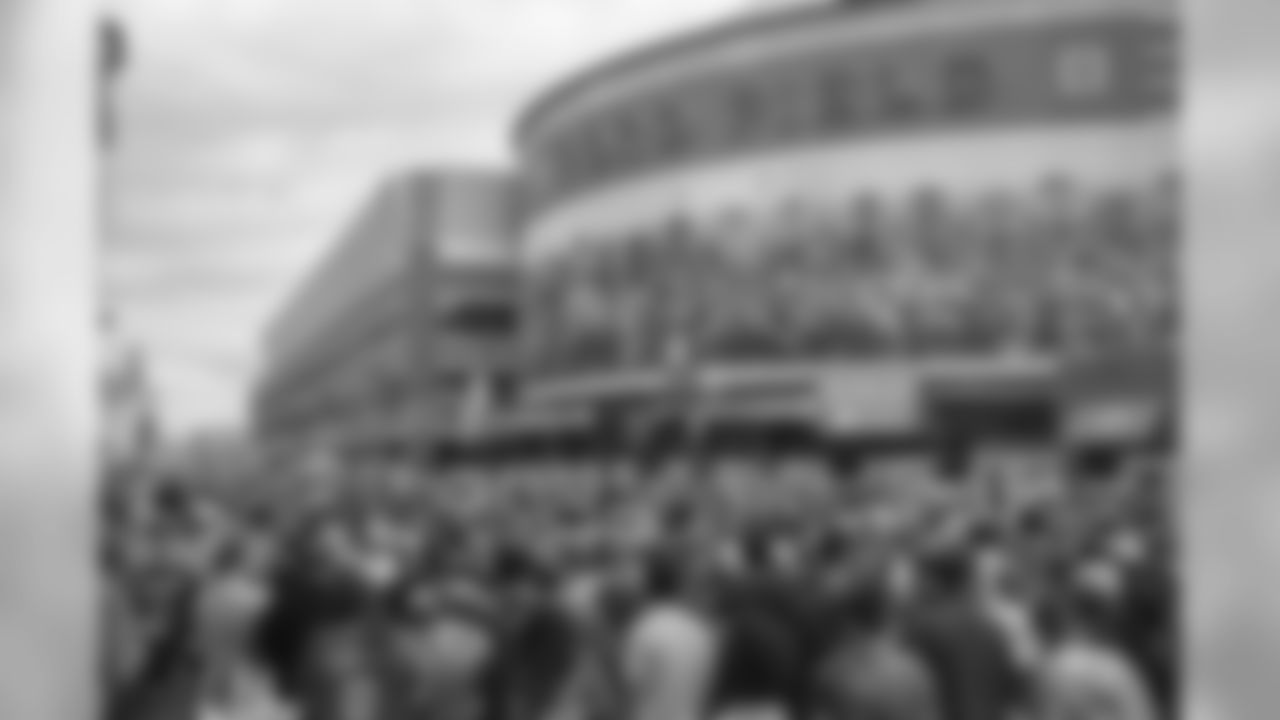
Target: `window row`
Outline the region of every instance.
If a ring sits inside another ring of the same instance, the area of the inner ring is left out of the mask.
[[[988,306],[941,305],[900,312],[891,318],[892,311],[848,312],[843,315],[827,314],[777,313],[775,322],[742,322],[701,327],[693,340],[685,336],[679,340],[704,361],[755,361],[776,359],[855,358],[861,360],[886,357],[927,356],[947,353],[984,354],[1015,347],[1076,356],[1167,348],[1174,342],[1178,317],[1174,303],[1139,304],[1112,297],[1087,305],[1056,306],[1049,304],[992,304]],[[536,372],[552,374],[664,366],[669,359],[674,335],[652,326],[647,332],[628,332],[628,326],[599,325],[545,336],[536,360]]]
[[[887,50],[880,48],[772,68],[747,77],[717,78],[674,88],[664,96],[645,98],[569,128],[534,153],[535,174],[544,178],[544,189],[555,195],[659,165],[761,147],[835,136],[885,134],[976,122],[1019,122],[1087,115],[1118,115],[1169,111],[1176,90],[1172,25],[1134,22],[1123,25],[1090,25],[1044,33],[968,38],[941,47],[936,40]]]
[[[1087,348],[1100,336],[1147,338],[1170,332],[1178,298],[1176,202],[1150,204],[1151,194],[1115,193],[1093,198],[1062,231],[1045,236],[1043,222],[994,239],[937,224],[934,239],[903,224],[867,233],[832,231],[828,236],[784,237],[745,253],[731,239],[648,237],[574,254],[570,265],[544,275],[530,300],[531,315],[539,321],[528,333],[548,345],[549,357],[610,353],[640,364],[655,362],[662,352],[657,338],[690,333],[724,351],[769,353],[801,341],[787,340],[788,329],[800,333],[819,348],[865,341],[889,351],[899,342],[981,342],[991,332],[1008,342],[1027,334],[1073,343]],[[573,350],[578,339],[588,344],[586,350]]]
[[[535,306],[545,302],[597,306],[649,294],[669,298],[697,290],[725,296],[778,282],[796,282],[818,288],[885,283],[901,273],[935,279],[962,278],[981,280],[1004,277],[1008,281],[1061,279],[1064,284],[1085,276],[1140,272],[1172,275],[1177,256],[1178,210],[1172,184],[1162,183],[1159,191],[1108,192],[1074,200],[1061,208],[1049,203],[1033,207],[1010,196],[982,202],[976,210],[925,200],[891,212],[839,217],[812,216],[760,228],[686,231],[687,223],[670,223],[667,229],[614,241],[579,242],[560,264],[541,268],[530,287],[549,297],[532,299]]]
[[[1173,252],[1179,234],[1180,192],[1174,175],[1168,174],[1134,187],[1087,191],[1060,177],[1043,182],[1037,190],[991,193],[959,201],[927,186],[898,201],[862,195],[844,206],[790,204],[768,216],[727,213],[708,221],[674,218],[656,222],[648,229],[626,237],[580,237],[559,259],[552,259],[551,274],[596,276],[608,284],[648,275],[666,276],[681,268],[687,274],[767,261],[770,267],[828,267],[852,261],[872,263],[916,256],[982,262],[1023,255],[1033,257],[1099,252]]]

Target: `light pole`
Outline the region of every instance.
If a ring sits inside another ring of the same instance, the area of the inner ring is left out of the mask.
[[[701,415],[703,386],[702,367],[702,308],[698,290],[700,283],[707,281],[705,263],[700,262],[698,243],[702,241],[685,222],[677,221],[670,228],[669,245],[665,250],[670,263],[661,263],[661,281],[658,285],[663,303],[663,359],[666,388],[675,418],[677,446],[684,457],[683,470],[692,476],[699,465],[695,460],[702,431]],[[683,479],[697,481],[693,477]]]
[[[128,38],[122,26],[113,18],[108,17],[102,20],[99,27],[98,64],[99,73],[98,96],[98,117],[100,142],[108,149],[114,145],[117,132],[117,123],[114,101],[116,85],[127,66],[129,57]]]

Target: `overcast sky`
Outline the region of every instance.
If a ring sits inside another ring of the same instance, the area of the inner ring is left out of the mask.
[[[664,33],[768,2],[751,0],[120,0],[112,3],[132,33],[132,67],[121,89],[123,135],[111,169],[110,245],[104,258],[107,286],[117,301],[123,325],[149,352],[165,419],[178,430],[238,421],[256,368],[258,343],[264,323],[337,234],[378,177],[408,166],[436,161],[493,160],[505,157],[505,129],[516,108],[540,88],[589,60]]]
[[[151,357],[166,419],[178,430],[238,420],[255,371],[259,337],[265,322],[340,231],[377,178],[408,166],[436,161],[495,160],[505,156],[505,129],[516,108],[548,83],[600,56],[662,34],[757,6],[798,3],[806,0],[107,0],[130,28],[134,62],[122,88],[123,136],[111,169],[110,245],[104,258],[107,285],[117,299],[125,329],[139,339]],[[1212,165],[1257,162],[1259,143],[1266,143],[1280,124],[1280,107],[1261,88],[1274,80],[1257,60],[1274,46],[1270,35],[1244,27],[1218,35],[1227,39],[1191,67],[1198,94],[1186,135],[1198,178]]]

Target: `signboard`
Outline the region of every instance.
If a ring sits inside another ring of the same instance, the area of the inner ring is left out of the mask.
[[[830,430],[841,433],[909,431],[920,427],[921,417],[916,383],[911,375],[899,369],[886,369],[885,371],[869,370],[838,374],[822,379],[820,390],[825,426]]]

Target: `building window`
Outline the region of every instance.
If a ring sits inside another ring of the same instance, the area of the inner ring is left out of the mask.
[[[941,90],[943,110],[949,117],[960,118],[969,118],[987,112],[994,101],[995,91],[995,79],[988,58],[975,52],[970,52],[955,55],[945,60],[941,68]]]
[[[580,149],[575,143],[558,140],[549,143],[545,152],[545,162],[536,163],[535,167],[548,167],[551,181],[556,188],[573,185],[580,171]]]
[[[640,147],[638,141],[634,116],[628,113],[624,113],[611,116],[603,122],[610,139],[613,156],[613,172],[629,170],[635,166],[639,160],[638,151]]]
[[[626,116],[625,121],[631,149],[628,158],[629,164],[635,168],[643,168],[653,164],[660,159],[657,150],[654,125],[652,116],[648,114],[646,110],[639,108],[633,108]]]
[[[1100,200],[1098,208],[1098,217],[1101,243],[1114,258],[1121,261],[1128,260],[1141,244],[1141,224],[1134,198],[1127,193],[1113,190]]]
[[[736,147],[757,145],[767,133],[768,108],[770,99],[755,84],[742,84],[729,91],[725,98],[729,131],[727,135],[729,145]]]
[[[569,160],[571,171],[567,184],[576,187],[591,181],[596,171],[597,155],[595,140],[590,127],[579,127],[572,131],[572,138],[566,141],[566,156]]]
[[[923,188],[913,195],[910,212],[913,239],[916,249],[917,260],[925,267],[933,271],[945,271],[949,263],[954,243],[950,242],[950,229],[948,225],[948,209],[945,195],[936,188]]]
[[[638,121],[644,126],[645,158],[651,164],[657,164],[665,162],[671,159],[676,150],[676,139],[672,131],[668,117],[660,111],[660,108],[649,106],[643,112],[642,119]]]
[[[1056,57],[1054,68],[1054,81],[1058,96],[1070,104],[1089,104],[1107,99],[1113,92],[1115,81],[1115,58],[1109,44],[1092,39],[1067,43]]]
[[[860,100],[858,93],[860,79],[852,70],[842,67],[835,67],[827,70],[820,77],[818,82],[819,124],[823,131],[831,133],[842,133],[853,129],[859,120]]]
[[[728,129],[725,122],[726,108],[721,95],[708,93],[692,93],[676,100],[675,105],[679,121],[687,130],[692,151],[697,154],[713,152],[725,142]]]
[[[599,153],[594,139],[592,135],[584,133],[575,143],[576,151],[574,155],[575,163],[575,172],[573,180],[574,187],[593,181],[599,169]]]
[[[885,220],[883,210],[878,198],[870,196],[857,198],[854,204],[852,222],[847,235],[848,240],[846,257],[848,266],[859,275],[870,274],[883,268],[887,260],[884,233]]]
[[[899,123],[917,123],[926,119],[931,110],[932,88],[931,68],[929,63],[916,59],[910,61],[900,58],[893,58],[873,70],[875,92],[876,120],[889,126]]]
[[[592,180],[610,176],[617,172],[621,163],[624,148],[621,146],[616,128],[607,119],[597,123],[591,136],[593,140],[591,145],[594,156],[592,166]]]
[[[447,322],[452,330],[468,335],[486,337],[504,337],[514,333],[516,326],[516,314],[514,308],[507,304],[499,302],[470,302],[459,307],[449,314]]]
[[[658,163],[676,162],[684,158],[696,148],[696,142],[690,128],[679,111],[679,105],[665,104],[651,107],[646,115],[646,124],[647,132],[653,139],[653,162]]]
[[[762,93],[767,94],[769,101],[763,104],[761,122],[762,139],[778,141],[793,140],[807,135],[814,126],[815,106],[818,100],[812,68],[806,67],[792,67],[784,69],[768,79],[762,88]]]
[[[1181,39],[1176,25],[1172,21],[1156,20],[1137,27],[1125,37],[1125,43],[1121,51],[1125,69],[1125,94],[1140,104],[1151,103],[1162,109],[1178,104],[1181,57]]]
[[[557,189],[573,187],[580,183],[585,173],[585,149],[580,142],[563,142],[553,149],[554,165],[554,185]]]
[[[1176,177],[1170,174],[1159,179],[1144,197],[1141,204],[1141,221],[1145,243],[1151,252],[1161,254],[1171,259],[1180,245],[1180,221],[1181,217],[1180,192]]]

